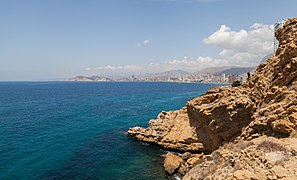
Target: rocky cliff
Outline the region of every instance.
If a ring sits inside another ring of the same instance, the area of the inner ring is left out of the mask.
[[[287,138],[296,129],[297,125],[297,17],[289,20],[275,34],[279,42],[279,47],[276,52],[265,62],[258,67],[250,80],[239,87],[218,87],[211,89],[205,94],[189,101],[185,107],[178,111],[166,112],[160,113],[157,119],[149,121],[149,128],[136,127],[128,129],[128,134],[139,140],[159,145],[165,148],[181,151],[199,151],[212,152],[217,149],[222,145],[229,142],[238,142],[242,140],[251,140],[263,136],[272,136],[278,138]]]
[[[215,179],[238,180],[248,180],[252,179],[257,180],[265,180],[267,179],[272,180],[281,179],[292,180],[297,179],[297,138],[286,138],[278,139],[278,138],[262,136],[249,141],[241,141],[237,143],[228,143],[218,149],[209,155],[205,156],[204,161],[191,169],[183,178],[184,180],[201,179]]]

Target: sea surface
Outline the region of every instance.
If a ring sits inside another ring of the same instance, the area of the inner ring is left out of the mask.
[[[97,179],[104,180],[121,179],[125,180],[166,179],[162,164],[162,156],[166,151],[153,146],[138,142],[131,138],[127,137],[126,132],[129,127],[138,125],[147,127],[149,120],[156,117],[160,111],[174,110],[182,108],[188,100],[204,93],[215,84],[181,83],[122,83],[104,82],[100,83],[80,82],[0,82],[0,180],[14,180],[23,179],[27,180],[44,179],[48,180],[57,179],[67,179],[71,180],[82,179]]]

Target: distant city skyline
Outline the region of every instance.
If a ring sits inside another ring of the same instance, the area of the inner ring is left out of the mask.
[[[273,52],[274,30],[273,24],[285,18],[292,18],[296,16],[297,1],[287,0],[280,1],[276,0],[251,0],[247,1],[241,0],[124,0],[46,0],[42,1],[32,0],[10,0],[0,2],[0,80],[46,80],[65,79],[80,75],[103,75],[120,75],[154,73],[178,69],[194,72],[208,67],[219,66],[240,66],[249,67],[256,66],[264,56]]]

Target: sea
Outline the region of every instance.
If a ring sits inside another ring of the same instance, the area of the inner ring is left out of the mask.
[[[103,180],[127,180],[168,179],[163,169],[163,156],[167,151],[154,146],[139,142],[127,136],[128,127],[141,126],[147,127],[150,119],[156,118],[160,111],[176,110],[182,108],[189,100],[202,94],[217,84],[186,83],[136,82],[0,82],[0,180],[16,180],[20,179],[29,180],[61,180],[65,179],[74,180],[94,179]]]

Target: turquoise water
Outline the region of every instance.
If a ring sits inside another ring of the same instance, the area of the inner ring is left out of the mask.
[[[89,179],[165,179],[166,176],[162,167],[162,156],[165,152],[159,148],[138,142],[126,136],[126,132],[129,127],[137,125],[147,126],[148,120],[155,118],[160,111],[178,109],[185,105],[186,101],[201,94],[214,85],[206,84],[160,83],[83,83],[61,82],[0,82],[0,179]]]

